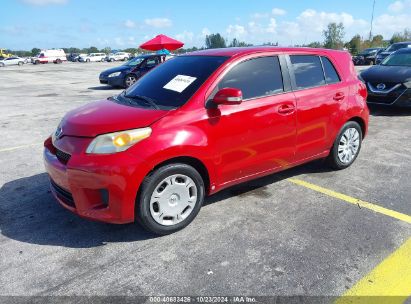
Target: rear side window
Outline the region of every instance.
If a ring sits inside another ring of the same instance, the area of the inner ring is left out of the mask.
[[[319,57],[315,56],[303,55],[290,56],[295,76],[296,85],[298,89],[302,89],[320,86],[325,84],[325,80],[321,62]]]
[[[321,57],[321,58],[323,65],[325,76],[327,84],[332,84],[340,82],[340,78],[334,66],[331,62],[327,57]]]
[[[242,91],[244,100],[249,99],[267,96],[280,93],[284,91],[283,82],[279,60],[277,56],[273,56],[271,57],[264,57],[253,59],[240,63],[231,69],[224,77],[218,85],[218,89],[227,88],[236,88]]]

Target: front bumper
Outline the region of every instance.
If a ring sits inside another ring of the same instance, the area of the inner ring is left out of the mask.
[[[100,75],[99,78],[100,83],[103,84],[108,84],[108,76],[106,75]]]
[[[114,87],[124,87],[124,75],[122,74],[118,75],[120,76],[112,77],[108,77],[107,80],[107,84]]]
[[[387,90],[389,92],[378,92],[373,84],[367,83],[368,94],[367,103],[401,107],[411,107],[411,89],[407,88],[403,85],[400,85],[395,89],[391,91]]]
[[[76,138],[65,136],[54,145],[50,138],[45,141],[44,160],[46,170],[49,175],[52,193],[63,207],[84,218],[108,223],[121,224],[133,222],[135,217],[134,210],[136,198],[139,186],[146,174],[144,170],[136,170],[140,165],[136,158],[126,153],[121,153],[110,155],[88,155],[84,152],[92,138]],[[72,152],[72,155],[61,151]]]

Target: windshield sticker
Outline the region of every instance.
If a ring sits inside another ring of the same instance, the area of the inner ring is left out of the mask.
[[[192,83],[198,78],[189,76],[183,75],[178,75],[175,77],[162,88],[178,92],[179,93],[183,92],[186,88],[192,84]]]

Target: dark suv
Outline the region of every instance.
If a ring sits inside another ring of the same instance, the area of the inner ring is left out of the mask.
[[[134,58],[131,60],[120,66],[109,69],[102,72],[99,77],[100,83],[109,85],[115,87],[120,87],[127,88],[136,82],[140,77],[165,60],[164,55],[143,55]]]
[[[355,65],[374,65],[376,62],[376,58],[379,54],[385,50],[385,48],[369,48],[364,50],[356,56],[353,57],[353,61]]]
[[[411,48],[411,41],[407,41],[409,42],[405,42],[395,43],[390,46],[383,52],[382,52],[378,55],[377,56],[376,60],[376,64],[380,64],[384,59],[393,53],[403,48]]]

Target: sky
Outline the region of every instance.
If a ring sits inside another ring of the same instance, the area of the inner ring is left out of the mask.
[[[258,45],[267,42],[277,42],[284,46],[309,43],[323,40],[322,33],[329,22],[344,22],[347,41],[357,33],[366,38],[369,34],[373,0],[347,0],[341,1],[319,0],[278,1],[274,0],[208,0],[204,1],[182,0],[158,0],[154,1],[118,0],[0,0],[2,13],[0,20],[0,48],[19,50],[30,50],[34,48],[86,47],[95,46],[99,48],[109,47],[116,49],[135,47],[159,34],[166,34],[185,43],[185,47],[204,46],[205,35],[212,33],[220,33],[230,41],[234,38]],[[394,33],[411,27],[411,0],[376,0],[375,15],[373,26],[375,34],[381,34],[388,40]]]

